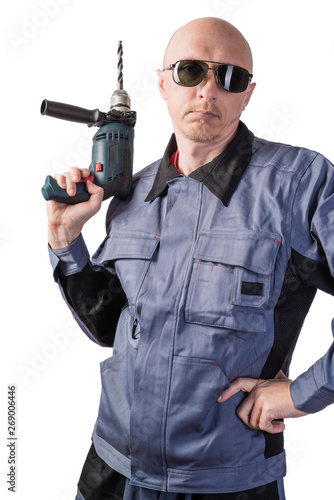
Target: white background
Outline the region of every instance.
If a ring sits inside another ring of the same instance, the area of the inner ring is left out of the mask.
[[[45,98],[89,108],[109,109],[109,98],[116,86],[117,43],[123,39],[124,55],[124,84],[138,113],[135,148],[135,172],[161,156],[172,129],[165,105],[157,92],[155,70],[160,67],[166,45],[172,33],[190,19],[205,16],[217,16],[229,20],[243,32],[253,49],[256,90],[243,119],[253,132],[268,139],[304,146],[319,151],[330,159],[334,160],[334,145],[332,136],[333,96],[333,53],[332,2],[323,0],[193,0],[160,2],[151,0],[114,1],[110,0],[18,0],[1,4],[1,208],[0,231],[1,303],[0,480],[0,497],[22,500],[73,500],[80,471],[89,447],[100,395],[99,362],[110,356],[110,351],[93,344],[78,330],[53,281],[47,253],[45,204],[40,191],[46,175],[67,169],[70,165],[87,166],[90,161],[90,138],[94,132],[85,126],[40,116],[40,102]],[[334,445],[332,426],[334,411],[331,406],[319,414],[287,422],[286,441],[288,464],[286,491],[288,500],[332,499],[332,462],[327,453]],[[326,351],[332,340],[330,327],[332,298],[319,294],[304,327],[293,362],[291,376],[296,377]],[[7,492],[7,384],[17,384],[18,425],[17,458],[17,494]],[[104,236],[105,201],[101,213],[88,223],[84,233],[90,251],[94,252]]]

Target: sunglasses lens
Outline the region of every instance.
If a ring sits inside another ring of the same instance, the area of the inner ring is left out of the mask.
[[[233,93],[239,93],[245,91],[248,85],[249,81],[249,74],[247,70],[243,68],[236,66],[224,64],[218,67],[218,76],[221,86],[226,90]]]
[[[174,80],[178,85],[189,87],[198,85],[205,77],[207,73],[208,69],[208,65],[201,61],[183,60],[177,62],[174,68],[173,75]]]

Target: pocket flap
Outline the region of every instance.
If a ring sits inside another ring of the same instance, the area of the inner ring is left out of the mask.
[[[281,241],[281,237],[277,234],[263,232],[243,229],[242,230],[211,231],[201,233],[196,247],[194,257],[197,259],[225,264],[232,266],[239,266],[260,274],[270,274],[273,270],[276,258]]]
[[[151,259],[160,240],[158,236],[148,233],[132,231],[115,231],[110,234],[99,256],[99,260],[106,261],[121,259],[142,259],[147,260]]]

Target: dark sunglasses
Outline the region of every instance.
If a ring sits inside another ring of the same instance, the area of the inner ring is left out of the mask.
[[[175,83],[182,86],[189,87],[196,86],[204,80],[209,70],[215,71],[217,80],[223,89],[232,93],[238,93],[243,92],[247,89],[250,79],[254,76],[245,69],[241,67],[229,64],[222,64],[211,61],[206,62],[198,60],[181,60],[168,66],[161,71],[172,69],[173,71],[172,75]],[[210,68],[207,63],[211,63],[220,65],[216,68]]]

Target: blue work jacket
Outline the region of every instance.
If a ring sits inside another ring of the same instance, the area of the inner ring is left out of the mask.
[[[192,493],[220,493],[247,490],[285,476],[285,456],[282,434],[273,435],[249,428],[236,416],[236,408],[246,396],[242,391],[222,404],[217,403],[218,396],[236,377],[273,378],[281,368],[287,374],[294,347],[317,288],[334,293],[334,173],[332,164],[317,152],[258,139],[240,122],[237,136],[221,155],[188,176],[182,176],[169,160],[177,145],[173,136],[163,157],[134,176],[132,193],[126,200],[112,199],[107,215],[107,236],[91,260],[82,236],[65,249],[50,252],[55,275],[67,302],[85,333],[95,342],[113,347],[112,356],[101,363],[102,391],[98,416],[92,437],[98,455],[111,467],[130,479],[132,484],[150,489]],[[306,412],[316,412],[334,401],[332,345],[328,352],[292,384],[292,396],[297,407]]]

